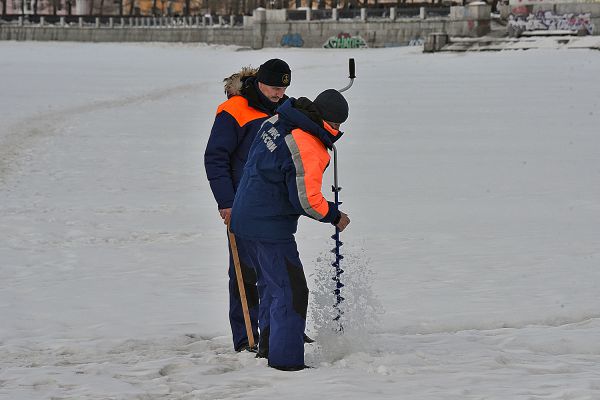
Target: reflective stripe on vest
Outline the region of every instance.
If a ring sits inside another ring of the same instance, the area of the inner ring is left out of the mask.
[[[291,133],[284,138],[291,154],[296,171],[296,184],[300,203],[305,212],[313,218],[319,220],[325,217],[329,210],[329,206],[326,200],[321,193],[323,172],[331,159],[323,143],[316,137],[300,129],[294,129]]]

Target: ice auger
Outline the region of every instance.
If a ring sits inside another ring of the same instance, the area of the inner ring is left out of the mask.
[[[343,312],[341,308],[341,304],[344,300],[344,298],[341,294],[341,289],[345,286],[341,281],[341,276],[344,271],[339,264],[344,257],[340,253],[340,247],[344,244],[340,240],[340,230],[336,225],[335,232],[331,237],[335,242],[335,247],[330,251],[335,254],[335,259],[332,264],[335,269],[335,276],[332,278],[335,283],[334,296],[335,294],[335,303],[333,306],[335,310],[335,316],[333,320],[337,322],[337,331],[341,333],[344,331],[341,319]],[[338,207],[343,203],[339,201],[339,193],[342,189],[338,184],[337,155],[337,150],[334,144],[333,146],[333,154],[334,183],[332,187],[332,190],[334,194],[334,202]],[[340,93],[349,89],[352,85],[355,78],[355,63],[353,58],[349,58],[349,77],[350,81],[347,86],[338,90]]]

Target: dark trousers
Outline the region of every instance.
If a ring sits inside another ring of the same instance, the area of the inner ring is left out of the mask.
[[[229,317],[233,338],[234,349],[237,351],[243,350],[249,341],[248,339],[240,296],[230,244],[229,245]],[[259,299],[256,272],[249,257],[244,240],[236,236],[236,241],[241,267],[244,284],[254,338],[258,341],[258,327]]]
[[[260,308],[259,323],[261,333],[268,332],[268,357],[269,365],[279,367],[295,367],[304,365],[304,344],[303,335],[305,327],[309,293],[303,269],[294,238],[287,241],[266,241],[245,239],[244,243],[249,257],[256,270],[260,287]],[[261,346],[267,338],[261,337]]]

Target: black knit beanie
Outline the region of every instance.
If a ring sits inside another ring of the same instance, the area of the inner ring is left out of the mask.
[[[348,118],[349,108],[347,102],[340,92],[334,89],[327,89],[318,95],[313,102],[316,106],[322,116],[323,120],[336,123],[343,123]]]
[[[260,66],[257,75],[257,81],[269,86],[280,87],[286,87],[290,85],[291,81],[291,71],[287,63],[280,59],[270,59]]]

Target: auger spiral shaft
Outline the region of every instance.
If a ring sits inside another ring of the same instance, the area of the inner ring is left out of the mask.
[[[332,279],[335,283],[335,288],[333,292],[335,296],[335,304],[333,305],[335,312],[333,320],[337,322],[337,331],[341,333],[344,331],[342,320],[343,311],[341,308],[341,304],[345,299],[341,294],[341,290],[344,286],[341,280],[341,276],[344,272],[340,265],[341,261],[344,257],[340,253],[340,247],[344,244],[340,240],[340,230],[336,225],[335,232],[331,237],[335,242],[335,247],[330,251],[335,254],[335,259],[332,264],[335,269],[335,275]],[[339,193],[342,188],[338,185],[337,152],[335,145],[333,145],[334,160],[333,164],[334,170],[334,184],[332,188],[335,203],[338,208],[342,204],[339,200]],[[349,89],[353,84],[355,77],[355,62],[353,58],[349,58],[349,83],[343,88],[339,90],[340,93]]]

